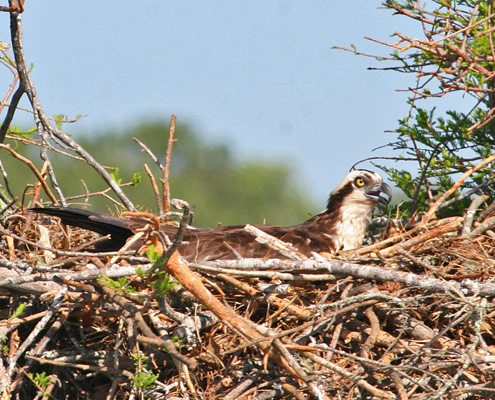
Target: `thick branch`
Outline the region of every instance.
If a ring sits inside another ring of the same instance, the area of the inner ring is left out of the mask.
[[[234,274],[236,268],[242,269],[243,264],[247,263],[252,267],[256,268],[258,267],[262,268],[267,261],[274,267],[284,268],[284,270],[314,270],[312,271],[325,270],[331,274],[341,276],[351,276],[368,280],[388,282],[396,282],[401,283],[409,287],[417,287],[426,290],[438,293],[445,293],[449,292],[460,293],[464,295],[476,295],[486,297],[495,296],[495,284],[491,283],[481,283],[468,279],[460,281],[438,279],[423,275],[394,270],[387,269],[369,265],[358,264],[346,261],[336,260],[330,260],[326,261],[310,259],[302,261],[270,260],[254,259],[244,259],[242,260],[223,260],[207,262],[205,264],[211,266],[215,266],[225,268],[232,268]],[[242,271],[239,275],[243,275],[246,271]]]

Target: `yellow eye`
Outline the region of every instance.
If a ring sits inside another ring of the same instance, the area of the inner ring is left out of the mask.
[[[363,178],[359,177],[355,179],[354,183],[356,186],[356,187],[360,188],[364,186],[365,186],[366,182]]]

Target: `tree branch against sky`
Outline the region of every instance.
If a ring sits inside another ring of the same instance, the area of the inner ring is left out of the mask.
[[[385,168],[396,183],[409,197],[408,211],[413,214],[434,205],[436,196],[454,186],[456,178],[492,155],[495,147],[494,121],[495,115],[494,67],[495,63],[495,16],[492,2],[442,0],[422,2],[389,0],[383,3],[384,8],[391,10],[395,15],[412,21],[421,27],[422,37],[412,37],[403,32],[395,32],[391,41],[368,39],[385,47],[388,55],[366,55],[382,63],[387,63],[387,67],[375,67],[371,69],[400,72],[405,76],[403,89],[409,93],[410,112],[400,120],[389,147],[404,157],[417,159],[414,173],[409,166]],[[483,168],[477,168],[458,188],[469,193],[487,194],[493,198],[493,163],[487,162]],[[459,202],[448,202],[448,208],[437,205],[445,214],[454,214],[462,212],[470,201],[468,197],[458,196]],[[449,97],[462,95],[461,107],[440,112]],[[362,55],[355,47],[349,50]],[[459,190],[451,193],[459,195]],[[406,75],[412,76],[406,81]]]

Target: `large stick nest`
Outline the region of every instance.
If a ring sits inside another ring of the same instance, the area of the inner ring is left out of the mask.
[[[97,255],[65,251],[68,239],[72,250],[94,239],[92,233],[74,228],[67,231],[57,220],[18,211],[5,219],[1,251],[0,285],[2,309],[1,329],[4,361],[11,379],[4,384],[4,393],[17,393],[20,398],[33,398],[38,393],[49,394],[52,398],[91,399],[161,398],[250,399],[292,398],[483,399],[494,397],[495,322],[492,299],[495,294],[495,285],[489,282],[494,270],[495,235],[483,221],[463,226],[464,218],[456,217],[420,223],[416,227],[393,232],[386,239],[349,254],[325,258],[319,255],[307,260],[253,260],[245,259],[189,264],[173,253],[164,270],[174,278],[172,282],[160,271],[145,273],[154,268],[146,257]],[[47,386],[39,387],[40,377],[46,376]],[[23,315],[11,317],[23,305]]]

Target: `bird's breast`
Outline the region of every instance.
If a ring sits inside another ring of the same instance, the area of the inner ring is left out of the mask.
[[[370,222],[371,213],[356,209],[352,209],[344,210],[339,221],[335,227],[337,235],[337,249],[346,250],[356,249],[361,246],[368,226]]]

